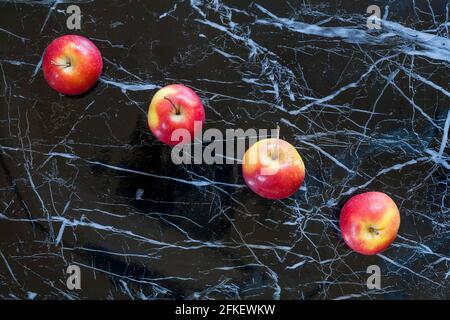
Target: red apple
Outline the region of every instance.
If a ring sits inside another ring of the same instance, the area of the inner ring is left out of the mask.
[[[302,158],[294,147],[289,143],[283,140],[271,138],[259,141],[251,146],[244,155],[242,167],[244,179],[249,188],[262,197],[270,199],[281,199],[289,197],[299,189],[304,180],[305,174],[305,167]]]
[[[152,99],[149,107],[148,118],[148,125],[153,134],[162,142],[172,146],[181,143],[187,143],[182,138],[176,139],[171,136],[173,132],[178,129],[185,129],[189,134],[192,140],[196,133],[194,129],[196,124],[203,125],[205,118],[205,112],[201,101],[197,94],[192,89],[180,84],[172,84],[158,90]]]
[[[98,80],[102,71],[103,65],[101,53],[95,45],[91,41],[84,37],[76,35],[66,35],[58,38],[51,42],[45,51],[43,58],[43,68],[44,76],[49,85],[55,90],[63,94],[70,95],[77,95],[88,91]]]
[[[395,239],[400,225],[400,216],[399,211],[394,201],[387,195],[381,192],[366,192],[352,197],[346,202],[341,211],[340,220],[340,227],[345,243],[356,252],[366,255],[372,255],[380,252],[387,248]]]

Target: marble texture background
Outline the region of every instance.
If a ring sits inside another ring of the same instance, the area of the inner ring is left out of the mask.
[[[67,1],[0,1],[0,299],[371,299],[450,298],[449,201],[449,127],[450,5],[449,1],[307,1],[243,1],[239,0],[143,1],[76,1],[83,13],[81,31],[67,31]],[[207,120],[204,129],[267,128],[281,127],[281,137],[295,145],[306,163],[307,175],[303,188],[288,200],[267,201],[252,193],[243,182],[240,165],[172,165],[169,148],[155,140],[146,126],[147,105],[158,88],[173,82],[186,84],[198,92],[205,105]],[[400,208],[402,220],[397,241],[383,253],[369,257],[354,253],[343,243],[338,226],[339,211],[344,201],[354,194],[369,190],[383,191],[391,195]],[[55,37],[70,33],[85,35],[97,45],[104,56],[104,72],[96,88],[81,97],[64,97],[50,89],[41,75],[41,53]],[[74,263],[82,270],[82,290],[71,291],[66,288],[66,268]],[[373,3],[382,8],[382,30],[368,30],[366,8]],[[367,266],[377,264],[382,270],[382,289],[366,289]]]

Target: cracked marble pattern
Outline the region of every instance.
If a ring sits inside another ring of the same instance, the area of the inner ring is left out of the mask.
[[[41,56],[46,46],[58,35],[72,33],[66,29],[66,1],[0,1],[0,299],[350,299],[450,298],[449,195],[450,155],[449,149],[450,103],[449,80],[450,52],[450,2],[437,0],[343,1],[243,1],[239,0],[143,1],[115,1],[76,1],[83,12],[81,33],[94,41],[104,56],[105,70],[97,86],[90,93],[74,98],[59,95],[48,87],[41,72]],[[159,87],[178,81],[195,89],[205,103],[207,119],[205,128],[281,129],[281,136],[297,147],[307,166],[307,177],[300,191],[284,201],[264,201],[244,186],[240,165],[174,165],[170,160],[170,149],[155,140],[146,126],[147,103]],[[397,240],[387,251],[368,258],[352,252],[343,242],[338,229],[339,210],[346,198],[367,190],[381,190],[391,195],[400,208],[402,221]],[[66,288],[66,268],[73,263],[82,268],[82,290],[72,291]],[[382,30],[366,29],[366,7],[373,3],[382,7]],[[377,264],[382,270],[382,289],[366,289],[367,266]]]

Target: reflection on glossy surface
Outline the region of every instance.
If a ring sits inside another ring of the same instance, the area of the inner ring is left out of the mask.
[[[348,1],[257,1],[250,4],[236,1],[110,1],[108,6],[92,1],[79,2],[83,17],[79,33],[93,40],[104,56],[104,71],[98,85],[78,98],[59,95],[46,85],[41,69],[41,56],[46,46],[56,37],[67,33],[65,4],[58,1],[0,2],[0,299],[134,298],[139,299],[244,299],[449,298],[449,154],[448,135],[450,123],[448,82],[450,49],[446,0],[413,5],[406,1],[370,1],[380,6],[385,20],[381,30],[366,30],[367,3]],[[281,126],[281,137],[298,148],[308,170],[300,191],[284,201],[263,200],[245,186],[239,165],[173,165],[168,147],[154,139],[147,126],[147,107],[157,89],[171,83],[182,83],[194,89],[202,99],[206,113],[205,129],[272,129]],[[377,256],[367,257],[351,252],[342,240],[338,226],[340,207],[350,196],[368,190],[379,190],[389,194],[399,206],[402,222],[397,239],[390,248]],[[82,290],[68,291],[65,271],[71,263],[82,267]],[[366,289],[367,267],[375,264],[382,269],[381,289]]]

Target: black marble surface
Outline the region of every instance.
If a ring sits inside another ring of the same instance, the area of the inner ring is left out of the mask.
[[[0,1],[0,299],[316,299],[367,299],[450,298],[449,207],[449,125],[450,5],[448,1],[294,1],[114,1],[78,1],[82,15],[81,31],[69,31],[66,26],[68,1]],[[240,165],[174,165],[170,158],[170,148],[157,141],[148,130],[146,119],[148,104],[158,88],[171,83],[183,83],[198,92],[206,108],[206,128],[281,128],[281,137],[295,145],[303,157],[308,173],[300,192],[282,202],[261,199],[244,185]],[[391,195],[401,210],[401,224],[397,240],[384,253],[368,257],[352,252],[343,242],[337,225],[341,204],[353,194],[376,189]],[[73,32],[91,39],[103,53],[105,70],[97,86],[81,97],[65,97],[51,90],[43,78],[40,59],[46,46],[56,37]],[[369,4],[380,5],[384,21],[381,30],[368,30],[366,9]],[[82,270],[82,290],[71,291],[66,288],[66,267],[75,264]],[[377,264],[382,270],[382,289],[367,289],[367,266]]]

